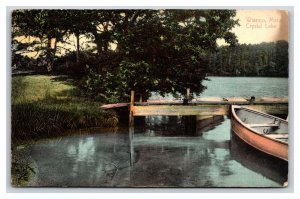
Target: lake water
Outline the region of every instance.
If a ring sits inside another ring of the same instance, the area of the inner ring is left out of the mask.
[[[248,97],[252,96],[259,97],[288,97],[288,78],[278,78],[274,77],[270,78],[264,77],[208,77],[209,81],[203,81],[203,83],[207,88],[199,97]],[[155,99],[156,98],[160,98],[160,96],[153,93],[151,98]],[[173,96],[167,95],[166,98],[169,98]]]
[[[211,125],[199,128],[194,133],[186,132],[183,125],[184,117],[175,117],[157,116],[155,117],[146,117],[143,123],[135,126],[134,132],[124,128],[118,128],[113,130],[93,129],[81,130],[70,136],[41,141],[21,149],[31,160],[36,173],[29,181],[28,186],[85,187],[196,187],[282,187],[283,183],[287,181],[288,169],[287,162],[266,155],[250,147],[233,135],[230,128],[231,124],[230,118],[226,116],[217,118]],[[209,90],[205,91],[205,96],[218,96],[225,97],[245,95],[268,96],[288,96],[288,80],[283,78],[245,78],[211,77],[212,81],[206,82]]]
[[[210,97],[247,97],[251,96],[262,97],[288,97],[288,78],[283,78],[249,77],[207,77],[212,81],[204,81],[204,85],[208,87],[201,96]]]

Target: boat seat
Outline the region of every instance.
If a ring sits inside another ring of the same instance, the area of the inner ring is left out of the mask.
[[[269,123],[261,123],[259,124],[247,124],[250,128],[253,127],[251,128],[256,127],[279,127],[279,124]]]
[[[288,133],[284,133],[286,134],[269,134],[265,136],[272,138],[273,139],[288,139]]]

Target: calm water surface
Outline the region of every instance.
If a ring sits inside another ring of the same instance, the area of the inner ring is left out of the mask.
[[[287,178],[287,163],[265,155],[249,147],[231,134],[230,129],[230,119],[226,118],[203,130],[199,130],[193,135],[184,133],[181,129],[181,117],[168,119],[164,118],[167,123],[156,125],[151,122],[159,118],[155,117],[146,119],[148,123],[144,126],[137,128],[131,138],[129,131],[119,129],[114,132],[101,133],[101,130],[94,129],[92,134],[79,135],[54,139],[37,143],[25,149],[35,164],[36,174],[33,179],[29,182],[28,186],[84,186],[107,187],[281,187]],[[177,129],[173,130],[162,126],[177,121]]]
[[[288,78],[251,77],[207,77],[212,81],[206,81],[202,82],[208,87],[201,96],[210,97],[210,96],[219,97],[245,97],[249,96],[264,97],[274,97],[272,96],[281,97],[288,97]]]
[[[183,117],[175,117],[157,116],[155,117],[146,117],[144,124],[136,126],[134,132],[129,133],[128,129],[116,129],[112,131],[104,131],[100,129],[92,129],[81,131],[77,135],[41,141],[22,149],[32,160],[36,173],[30,181],[27,186],[82,186],[105,187],[281,187],[287,179],[288,167],[287,163],[259,152],[245,144],[233,135],[230,128],[230,118],[226,117],[217,119],[214,123],[203,128],[198,128],[196,132],[188,133],[183,129]],[[288,80],[283,78],[241,78],[211,77],[212,81],[206,82],[208,89],[203,95],[208,96],[219,96],[223,97],[238,96],[288,96]]]
[[[288,97],[288,78],[264,77],[208,77],[209,81],[203,81],[203,83],[207,88],[199,97],[248,97],[252,96],[259,97]],[[155,99],[162,97],[154,93],[153,93],[151,98]],[[172,95],[166,95],[166,98],[172,98]]]

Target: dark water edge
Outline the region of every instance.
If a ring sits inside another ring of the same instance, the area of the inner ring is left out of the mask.
[[[133,132],[123,128],[103,132],[102,129],[86,129],[76,135],[40,141],[21,149],[32,160],[36,173],[30,180],[26,186],[33,187],[282,187],[287,178],[288,170],[288,163],[260,152],[244,143],[230,131],[230,119],[226,117],[215,121],[212,125],[205,125],[193,133],[185,134],[182,117],[147,117],[143,125],[136,126]]]

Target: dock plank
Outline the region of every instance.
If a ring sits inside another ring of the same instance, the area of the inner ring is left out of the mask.
[[[106,104],[101,106],[102,109],[108,109],[117,108],[129,106],[129,103],[119,103],[115,104]]]
[[[157,115],[176,116],[183,115],[181,116],[190,115],[196,115],[200,116],[211,115],[230,115],[230,104],[202,104],[200,105],[159,105],[137,106],[133,106],[132,110],[134,116],[144,116]],[[248,105],[244,107],[246,107],[268,113],[269,114],[287,114],[288,110],[288,104],[265,104],[263,105]]]
[[[153,105],[149,106],[134,106],[133,111],[133,115],[136,116],[140,116],[161,115],[176,116],[183,115],[181,116],[188,115],[226,115],[229,111],[229,106],[227,105],[206,105],[194,106],[178,105],[174,106],[166,105]]]

